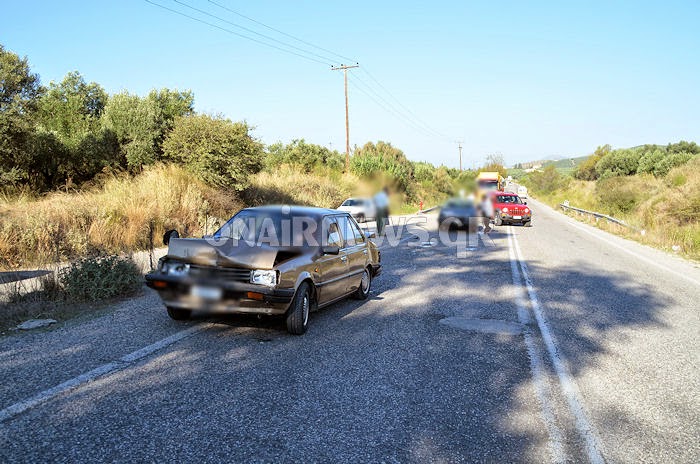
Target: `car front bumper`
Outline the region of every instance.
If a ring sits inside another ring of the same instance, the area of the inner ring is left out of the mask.
[[[156,290],[166,306],[176,308],[210,312],[279,315],[285,314],[295,294],[294,288],[273,288],[241,282],[227,282],[215,280],[197,280],[187,277],[175,277],[155,271],[145,276],[147,286]],[[220,289],[220,298],[208,299],[193,295],[193,287],[212,289]]]
[[[501,213],[501,218],[502,222],[513,223],[525,223],[531,221],[531,214],[516,215],[514,216],[512,215]],[[516,216],[520,216],[516,218],[515,216]]]

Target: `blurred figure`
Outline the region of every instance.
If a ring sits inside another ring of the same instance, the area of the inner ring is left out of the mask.
[[[389,188],[385,187],[377,193],[373,198],[375,205],[376,215],[377,231],[377,235],[379,236],[383,235],[385,227],[388,223],[389,211],[389,204],[388,189]]]
[[[484,194],[481,201],[480,206],[481,211],[483,220],[484,233],[488,233],[492,230],[490,226],[490,223],[494,216],[494,212],[493,205],[488,195]]]

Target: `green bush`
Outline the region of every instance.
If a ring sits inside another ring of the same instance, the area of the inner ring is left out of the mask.
[[[641,151],[636,149],[619,149],[611,152],[602,157],[596,164],[595,168],[599,178],[600,177],[625,176],[634,174],[637,172],[641,156]]]
[[[568,184],[569,179],[559,173],[555,167],[556,166],[549,164],[541,171],[535,171],[530,173],[523,179],[523,183],[529,188],[537,193],[541,193],[548,194],[560,189],[565,188]]]
[[[61,271],[59,275],[59,284],[67,299],[71,301],[96,301],[113,298],[119,296],[127,296],[136,293],[142,285],[142,276],[133,259],[112,256],[82,259],[73,263],[67,268]]]
[[[614,177],[599,180],[596,186],[596,193],[601,204],[610,214],[625,213],[631,212],[641,201],[640,185],[636,182],[628,182],[626,178]]]
[[[366,143],[363,147],[356,149],[350,163],[351,171],[360,177],[367,178],[375,178],[385,176],[387,180],[393,183],[397,189],[403,192],[409,190],[414,180],[413,164],[408,160],[403,152],[399,149],[394,147],[389,143],[380,141],[375,144],[371,142]]]
[[[680,166],[686,163],[691,160],[694,156],[698,156],[687,152],[676,152],[668,155],[655,164],[654,170],[654,174],[658,176],[664,176],[669,173],[669,171],[675,167]]]
[[[244,122],[233,122],[227,119],[205,115],[193,115],[175,118],[173,129],[167,136],[163,145],[164,154],[166,158],[185,165],[188,169],[209,185],[236,191],[240,191],[248,186],[250,176],[261,170],[264,153],[262,144],[250,135],[251,128]]]

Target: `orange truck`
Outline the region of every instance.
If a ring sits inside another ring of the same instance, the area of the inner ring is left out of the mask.
[[[480,172],[477,176],[476,180],[477,184],[477,188],[480,193],[484,193],[492,191],[502,191],[504,187],[504,178],[497,172]]]

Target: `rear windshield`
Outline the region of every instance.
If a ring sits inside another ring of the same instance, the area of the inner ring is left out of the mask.
[[[347,199],[347,200],[343,202],[341,206],[361,206],[364,204],[364,200],[360,199]]]

